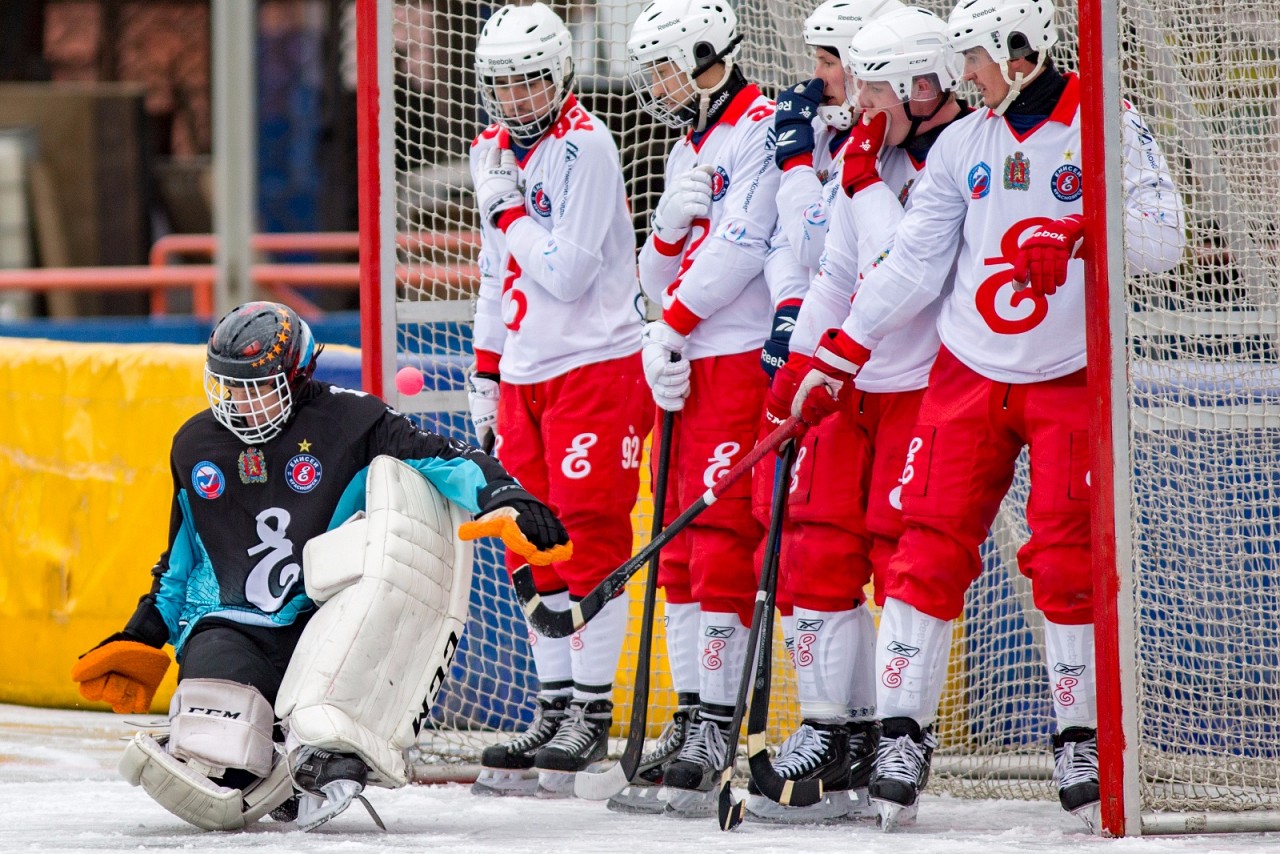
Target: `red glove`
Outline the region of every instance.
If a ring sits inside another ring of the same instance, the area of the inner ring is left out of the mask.
[[[811,425],[816,425],[833,413],[842,405],[841,397],[852,386],[852,380],[871,356],[870,350],[855,341],[841,329],[833,328],[824,333],[811,362],[812,368],[802,380],[794,396],[791,413]]]
[[[786,361],[775,373],[766,397],[765,418],[765,433],[770,432],[787,420],[791,413],[791,404],[800,381],[808,370],[810,365],[810,357],[796,353],[791,353]]]
[[[885,140],[888,124],[888,113],[882,110],[864,112],[862,119],[853,128],[843,150],[843,165],[841,175],[841,185],[849,197],[863,189],[881,181],[878,171],[878,157]]]
[[[1029,286],[1034,293],[1044,296],[1052,295],[1066,281],[1068,262],[1073,255],[1076,245],[1084,237],[1084,223],[1082,215],[1073,215],[1042,225],[1022,242],[1014,258],[1013,279],[1015,285]]]

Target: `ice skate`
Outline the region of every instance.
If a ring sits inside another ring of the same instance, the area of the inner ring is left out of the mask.
[[[565,694],[549,699],[541,696],[535,697],[536,706],[533,720],[525,732],[505,742],[487,747],[482,754],[481,761],[482,769],[471,789],[472,794],[488,796],[514,795],[529,796],[536,794],[538,787],[538,774],[534,767],[536,753],[551,741],[565,717],[569,699]]]
[[[849,733],[847,725],[840,723],[824,723],[807,719],[783,744],[773,765],[778,774],[789,781],[822,779],[824,787],[824,798],[811,806],[797,807],[778,804],[759,792],[753,780],[749,783],[745,817],[751,821],[792,824],[810,824],[836,820],[845,817],[852,805],[848,789],[850,780]]]
[[[607,699],[599,699],[588,702],[576,700],[570,702],[566,713],[553,737],[534,756],[534,766],[537,772],[537,796],[555,798],[572,797],[574,775],[605,758],[608,746],[608,736],[612,721],[613,702]]]
[[[870,800],[876,809],[881,830],[886,832],[914,823],[917,814],[919,794],[927,783],[932,752],[937,743],[930,726],[923,729],[911,718],[899,717],[884,719],[877,751],[876,766],[868,787]]]
[[[297,826],[304,831],[310,831],[329,821],[347,809],[354,800],[360,799],[378,827],[385,830],[382,821],[362,794],[367,782],[368,765],[356,755],[335,753],[311,747],[303,747],[293,752],[289,760],[294,783],[303,792],[299,795],[296,819]]]
[[[849,723],[849,779],[845,786],[850,802],[845,818],[854,821],[870,821],[878,819],[878,811],[870,800],[868,786],[874,770],[881,726],[875,721]]]
[[[730,722],[706,716],[705,711],[700,711],[698,724],[691,725],[689,735],[677,756],[667,767],[663,776],[663,786],[660,796],[665,802],[664,813],[680,817],[704,817],[716,814],[717,807],[715,787],[721,770],[728,758],[729,748],[724,730]]]
[[[1080,818],[1092,833],[1098,834],[1100,826],[1100,795],[1096,729],[1082,727],[1071,727],[1056,735],[1053,740],[1055,761],[1054,778],[1058,785],[1060,803],[1063,809]]]
[[[666,803],[659,797],[666,767],[675,758],[687,739],[690,729],[699,720],[697,706],[680,706],[673,714],[672,718],[664,728],[652,750],[642,756],[635,775],[624,790],[607,801],[607,806],[610,810],[626,813],[647,813],[653,814],[665,812]]]

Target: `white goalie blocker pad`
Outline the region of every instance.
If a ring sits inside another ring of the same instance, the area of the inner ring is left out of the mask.
[[[432,701],[445,679],[467,618],[473,556],[471,543],[458,539],[457,528],[469,518],[464,510],[443,497],[420,473],[394,457],[378,456],[368,467],[365,513],[308,542],[304,548],[304,576],[307,594],[322,605],[305,628],[287,669],[274,709],[289,731],[289,743],[360,755],[370,767],[369,783],[395,789],[409,782],[403,751],[414,743],[413,723],[427,701]]]
[[[238,830],[262,817],[292,795],[293,788],[286,760],[277,753],[272,742],[273,717],[271,707],[259,691],[241,683],[217,679],[192,679],[179,682],[170,704],[170,733],[157,739],[146,733],[137,733],[127,745],[118,770],[129,784],[142,787],[161,806],[188,822],[205,830]],[[221,777],[228,768],[244,768],[260,778],[243,790],[218,785],[210,777]]]

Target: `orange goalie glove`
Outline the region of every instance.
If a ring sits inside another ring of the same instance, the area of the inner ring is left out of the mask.
[[[116,713],[142,713],[148,711],[157,689],[170,665],[170,657],[164,651],[140,642],[126,639],[118,633],[80,657],[72,668],[71,677],[79,686],[80,694],[88,700],[107,702]]]
[[[531,564],[540,566],[566,560],[572,556],[573,548],[563,524],[548,507],[540,502],[519,499],[482,515],[474,521],[461,524],[458,534],[462,540],[472,540],[488,536],[500,538],[507,547]]]

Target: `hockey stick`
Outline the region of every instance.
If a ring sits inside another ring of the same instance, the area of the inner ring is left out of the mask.
[[[596,615],[612,598],[625,588],[626,583],[652,556],[685,528],[698,515],[717,500],[736,482],[747,473],[765,456],[782,444],[800,435],[809,426],[793,415],[762,440],[696,501],[685,510],[642,550],[615,570],[582,599],[567,610],[554,610],[543,602],[534,584],[531,567],[525,565],[512,572],[513,587],[530,625],[543,635],[554,638],[567,637]]]
[[[728,748],[725,766],[721,772],[718,797],[718,816],[721,829],[728,832],[742,823],[745,812],[745,801],[736,801],[730,789],[736,762],[736,748],[747,703],[747,693],[755,677],[755,691],[760,692],[760,677],[762,672],[766,681],[764,689],[767,693],[770,665],[765,659],[771,655],[772,626],[782,532],[792,466],[796,457],[796,442],[785,447],[771,504],[771,515],[749,638],[747,655],[738,693],[735,711],[726,740]],[[754,717],[755,705],[753,700],[752,710]]]
[[[644,593],[640,635],[628,735],[623,753],[619,761],[603,772],[578,771],[575,778],[574,792],[577,797],[588,800],[604,800],[621,792],[629,783],[638,768],[644,748],[650,680],[650,668],[659,563],[659,551],[654,551],[649,561]],[[674,412],[664,410],[653,495],[653,512],[651,540],[658,537],[663,529],[670,454],[674,424]]]

